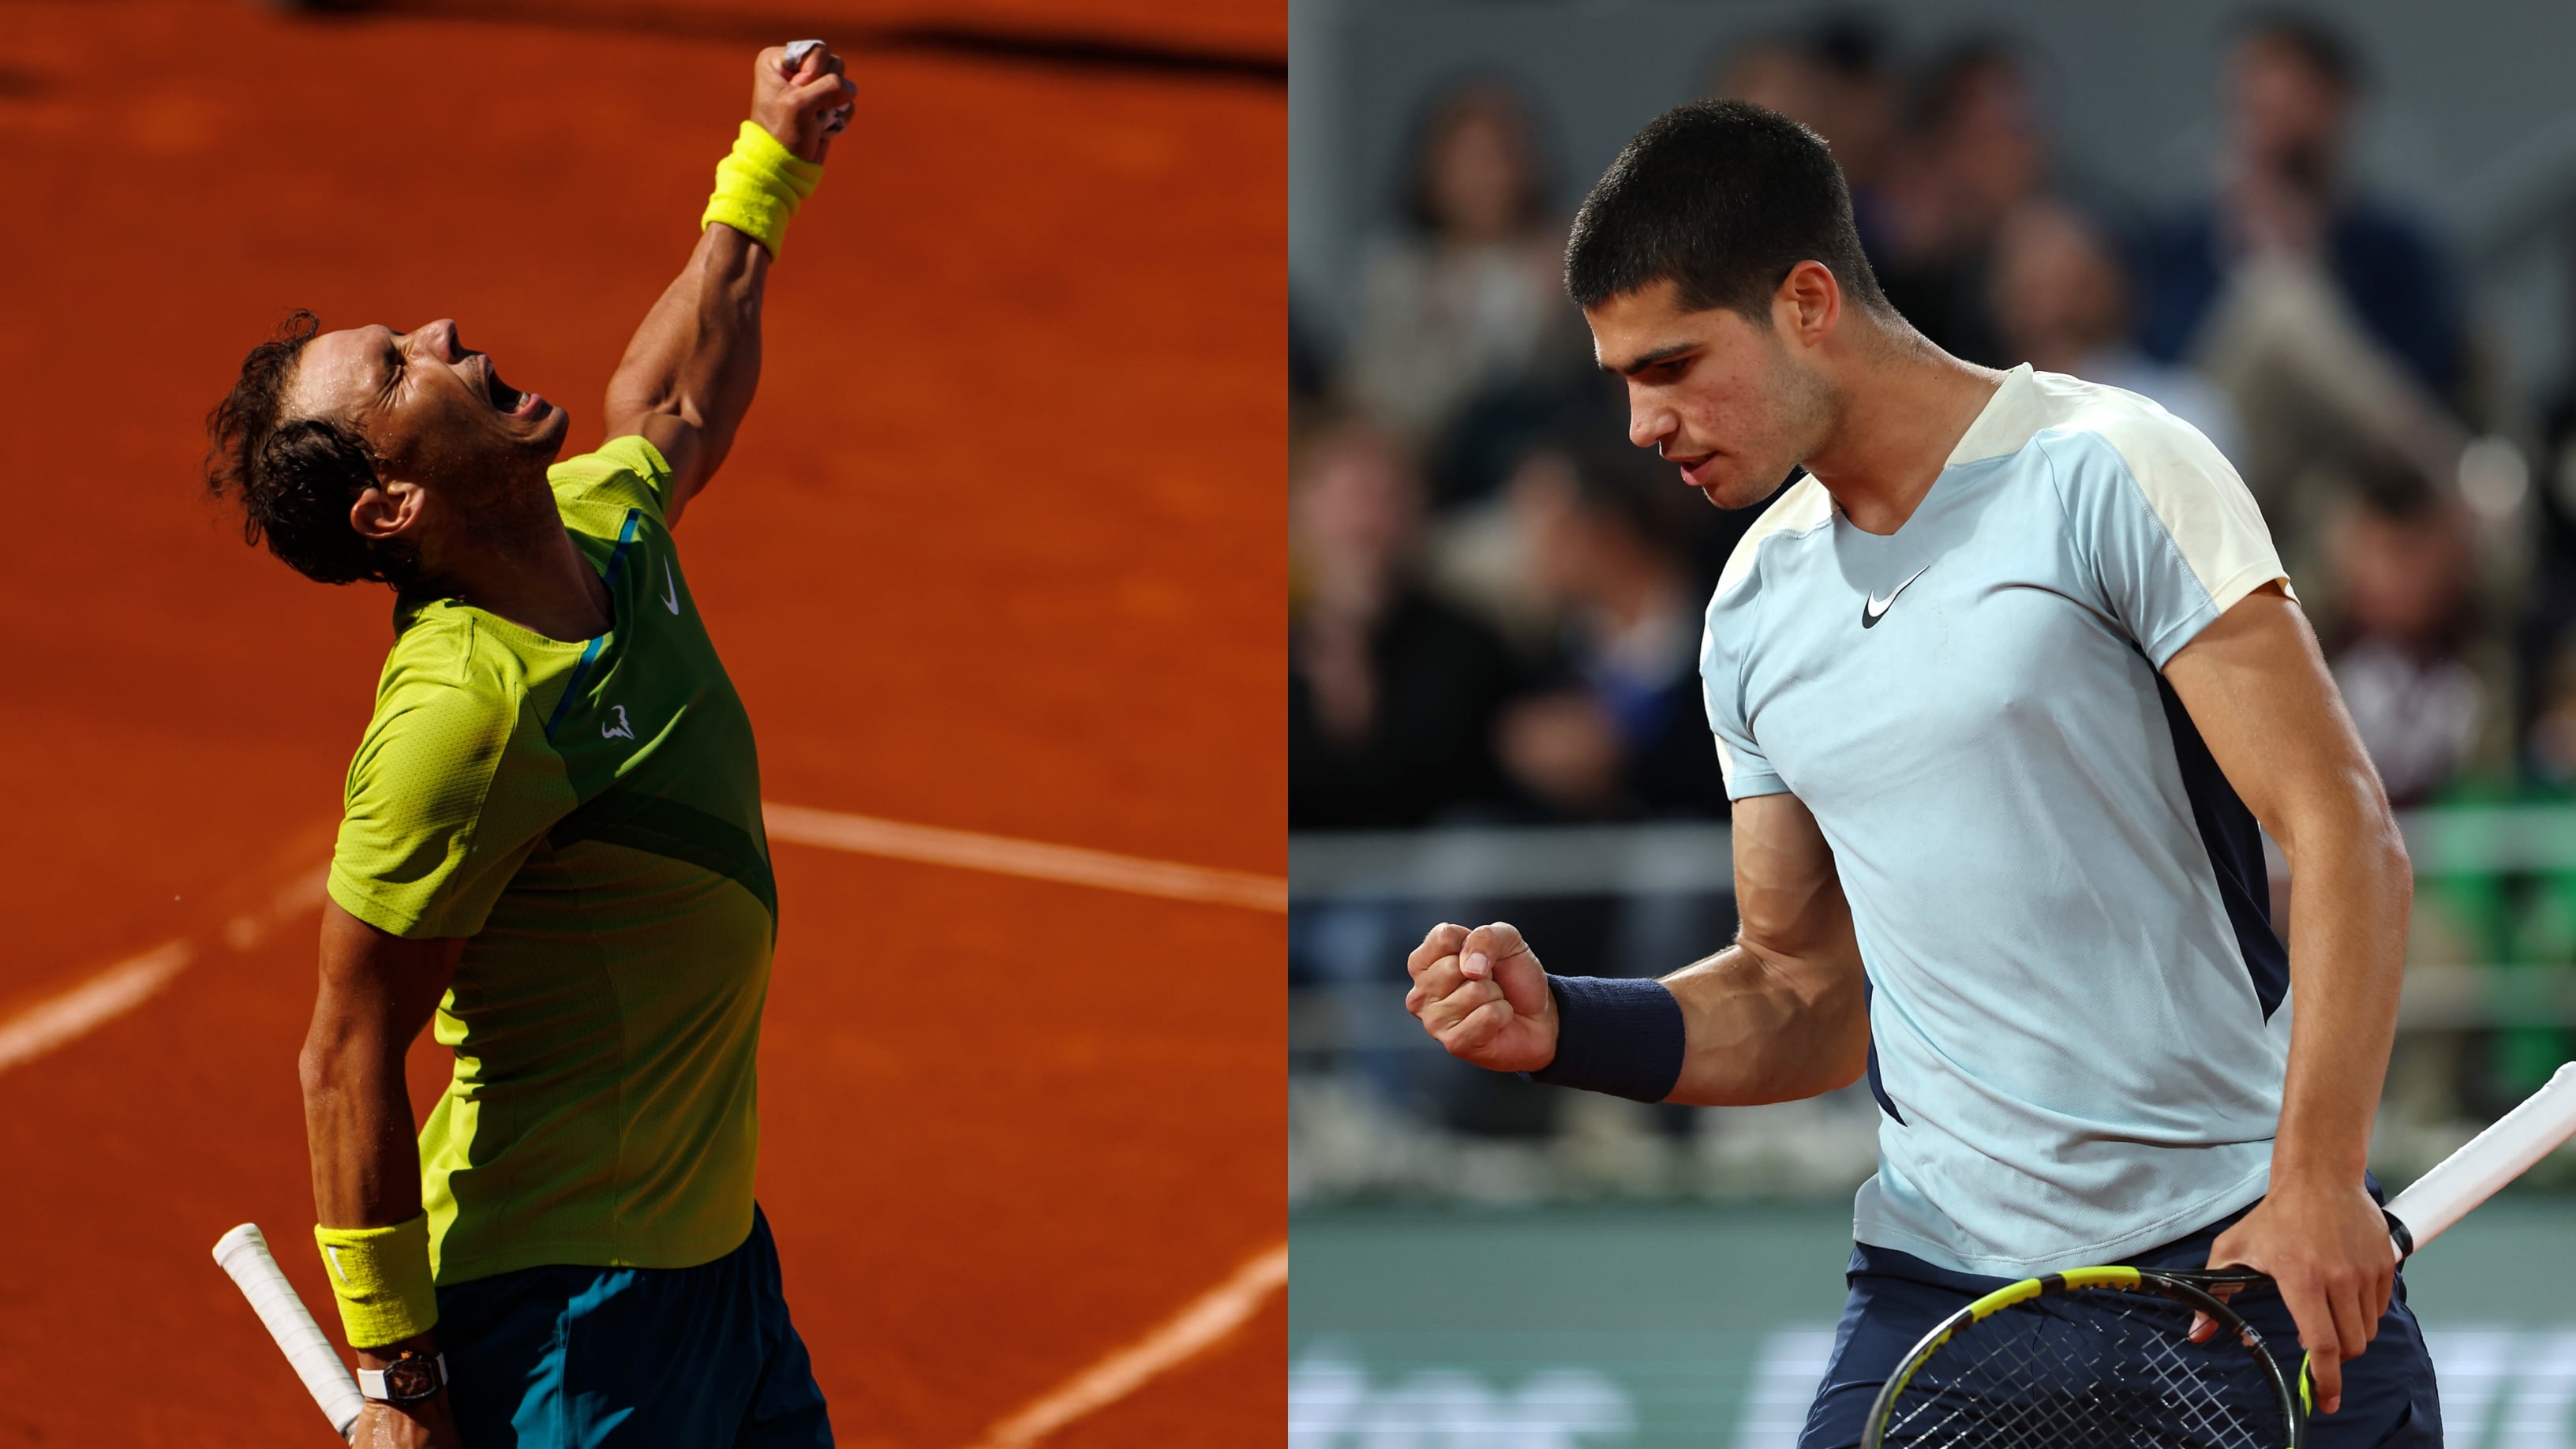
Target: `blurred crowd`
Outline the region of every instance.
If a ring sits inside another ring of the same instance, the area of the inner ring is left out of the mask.
[[[2000,368],[2025,363],[2141,392],[2199,428],[2234,462],[2259,500],[2371,753],[2399,804],[2553,791],[2576,779],[2576,534],[2557,466],[2576,407],[2536,408],[2467,312],[2462,272],[2429,216],[2356,176],[2351,140],[2372,88],[2365,56],[2328,24],[2284,13],[2245,20],[2211,56],[2223,70],[2224,148],[2202,194],[2184,204],[2125,194],[2116,177],[2078,175],[2058,148],[2046,60],[1999,36],[1903,51],[1870,19],[1847,17],[1735,44],[1709,67],[1705,93],[1753,100],[1803,121],[1828,140],[1850,180],[1861,234],[1886,293],[1913,324],[1954,355]],[[1365,251],[1351,328],[1335,337],[1293,318],[1291,829],[1399,828],[1466,821],[1541,822],[1724,816],[1726,806],[1697,691],[1699,616],[1718,568],[1757,511],[1717,512],[1625,439],[1624,395],[1592,367],[1588,334],[1558,282],[1568,199],[1588,177],[1561,176],[1541,116],[1512,84],[1489,76],[1429,98],[1388,224]]]

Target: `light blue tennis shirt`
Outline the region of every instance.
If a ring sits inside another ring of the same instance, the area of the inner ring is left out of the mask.
[[[2259,831],[2158,671],[2178,650],[2246,594],[2285,577],[2256,505],[2233,469],[2203,436],[2144,397],[2024,367],[2007,374],[1912,516],[1891,536],[1860,531],[1811,477],[1769,507],[1731,556],[1709,607],[1702,662],[1707,705],[1731,799],[1790,792],[1811,811],[1830,844],[1871,986],[1869,1083],[1881,1107],[1879,1172],[1857,1193],[1855,1237],[1960,1271],[2018,1277],[2111,1260],[2180,1237],[2262,1196],[2279,1112],[2289,1029],[2286,952],[2271,927]]]

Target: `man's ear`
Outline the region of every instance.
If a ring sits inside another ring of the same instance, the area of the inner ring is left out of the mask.
[[[383,541],[399,537],[414,529],[426,506],[426,492],[417,483],[396,479],[383,482],[362,492],[353,503],[350,515],[351,526],[359,535],[372,541]]]
[[[1827,266],[1812,259],[1796,263],[1775,291],[1774,319],[1792,343],[1811,348],[1820,344],[1834,331],[1844,304],[1838,280]]]

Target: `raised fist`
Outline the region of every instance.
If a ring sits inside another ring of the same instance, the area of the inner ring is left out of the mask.
[[[1555,1002],[1543,968],[1515,926],[1499,922],[1473,929],[1445,923],[1432,929],[1408,958],[1407,969],[1414,982],[1405,1003],[1429,1033],[1456,1057],[1496,1071],[1534,1071],[1548,1066],[1555,1058],[1558,1024]]]
[[[760,52],[755,65],[755,89],[750,118],[799,159],[811,162],[824,161],[832,138],[846,121],[857,88],[845,78],[843,60],[820,43],[800,43],[796,46],[771,47]],[[790,50],[801,51],[791,62]]]

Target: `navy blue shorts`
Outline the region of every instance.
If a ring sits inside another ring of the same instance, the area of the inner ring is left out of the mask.
[[[1886,1377],[1932,1326],[1968,1303],[2014,1280],[1953,1272],[1893,1249],[1857,1244],[1847,1269],[1848,1296],[1828,1366],[1798,1449],[1854,1449],[1864,1430],[1867,1413]],[[2362,1357],[2343,1366],[2343,1404],[2336,1414],[2311,1418],[2307,1444],[2318,1449],[2441,1449],[2441,1423],[2434,1371],[2418,1324],[2406,1305],[2402,1273],[2378,1332]],[[2233,1304],[2260,1334],[2294,1384],[2302,1359],[2295,1326],[2279,1294],[2267,1292]],[[2241,1210],[2179,1241],[2122,1260],[2133,1266],[2183,1269],[2205,1268],[2213,1239],[2244,1214]]]
[[[439,1288],[436,1334],[451,1375],[450,1398],[465,1449],[698,1449],[707,1445],[749,1449],[827,1449],[834,1443],[825,1403],[784,1300],[777,1251],[765,1218],[756,1207],[751,1234],[741,1246],[718,1260],[687,1269],[619,1269],[547,1265]]]

